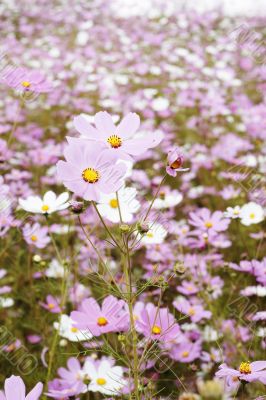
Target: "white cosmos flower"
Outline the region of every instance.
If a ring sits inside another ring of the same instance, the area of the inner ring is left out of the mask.
[[[118,192],[119,203],[122,219],[122,221],[126,223],[131,222],[133,218],[133,214],[137,212],[140,208],[140,204],[138,200],[135,199],[137,192],[135,188],[121,188]],[[99,202],[98,209],[101,215],[108,219],[108,220],[117,224],[120,220],[118,204],[116,193],[106,195],[102,194]]]
[[[264,218],[264,209],[258,204],[254,202],[249,202],[242,207],[240,211],[240,215],[241,221],[242,224],[248,226],[252,224],[256,224],[261,222]]]
[[[88,391],[99,392],[105,395],[110,395],[112,396],[121,395],[121,389],[126,385],[126,381],[123,378],[123,371],[122,367],[118,366],[113,366],[113,361],[106,359],[101,360],[99,364],[96,364],[95,361],[88,358],[84,364],[83,370],[89,377],[91,381],[89,384]]]
[[[142,236],[141,241],[142,243],[147,244],[161,244],[164,240],[167,234],[167,232],[161,224],[157,223],[149,223],[149,231]],[[140,234],[138,234],[138,239],[140,239]]]
[[[45,275],[50,278],[60,278],[64,277],[64,269],[63,265],[61,265],[57,259],[53,259],[49,265],[45,272]]]
[[[158,198],[156,198],[153,204],[153,208],[158,209],[169,208],[173,207],[177,205],[182,201],[183,197],[181,193],[176,190],[175,190],[170,193],[166,194],[162,192],[160,193]]]
[[[62,314],[60,320],[60,322],[54,322],[54,328],[59,331],[59,335],[64,338],[68,339],[69,341],[76,342],[82,341],[89,340],[92,338],[92,334],[87,330],[80,330],[74,326],[74,322],[73,321],[68,315],[64,314]]]
[[[14,305],[14,300],[11,298],[0,297],[0,307],[2,308],[6,308],[10,307]]]
[[[26,199],[19,199],[19,203],[20,207],[26,211],[35,213],[48,214],[66,209],[69,205],[68,201],[69,195],[67,192],[64,192],[57,197],[53,191],[49,191],[44,194],[43,200],[38,196],[30,196]]]
[[[234,207],[227,207],[226,211],[224,212],[224,216],[228,218],[235,219],[240,217],[240,213],[241,209],[240,206],[236,206]]]

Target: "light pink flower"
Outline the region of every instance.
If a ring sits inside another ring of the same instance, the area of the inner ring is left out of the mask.
[[[76,138],[76,142],[72,143],[66,147],[64,154],[66,161],[59,161],[57,164],[57,171],[59,178],[69,190],[86,200],[98,201],[100,197],[101,193],[107,194],[115,192],[123,185],[123,178],[126,172],[126,167],[124,163],[120,163],[116,164],[117,156],[109,150],[104,150],[102,144],[85,142]]]
[[[161,141],[163,137],[161,133],[150,133],[143,136],[136,136],[136,132],[138,129],[140,124],[140,120],[138,115],[134,113],[128,113],[116,127],[114,124],[111,115],[105,111],[103,112],[98,112],[94,118],[95,128],[89,122],[88,116],[82,114],[74,118],[74,126],[81,135],[81,138],[94,142],[99,142],[104,144],[105,148],[109,149],[116,154],[119,159],[132,159],[132,157],[145,153],[145,151],[158,145]],[[77,139],[67,138],[70,143]]]

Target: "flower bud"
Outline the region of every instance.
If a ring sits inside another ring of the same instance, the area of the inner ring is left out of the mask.
[[[83,208],[84,206],[83,202],[80,202],[72,200],[71,202],[70,200],[70,207],[71,211],[75,214],[81,214],[83,212]]]
[[[139,232],[139,233],[143,234],[148,232],[150,228],[149,229],[149,225],[148,222],[140,222],[137,224],[137,228]]]
[[[215,380],[202,381],[198,382],[197,387],[198,385],[198,390],[203,400],[222,400],[223,398],[224,391],[223,389],[223,385],[219,380],[215,379]]]
[[[183,262],[179,262],[179,261],[175,263],[174,267],[174,271],[176,274],[180,274],[181,275],[185,273],[186,269],[186,268]]]
[[[130,228],[130,226],[126,224],[121,224],[119,228],[120,228],[121,232],[125,233],[129,232]]]
[[[33,258],[33,262],[37,264],[41,262],[42,260],[41,256],[39,255],[34,255]]]

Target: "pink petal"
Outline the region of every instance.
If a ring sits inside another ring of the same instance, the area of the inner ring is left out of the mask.
[[[122,120],[119,124],[116,129],[116,133],[119,137],[127,139],[134,135],[134,134],[137,130],[138,129],[140,124],[140,120],[139,116],[135,113],[128,113]]]
[[[105,111],[103,112],[98,112],[95,116],[95,124],[98,131],[106,138],[114,134],[116,129],[111,116]]]

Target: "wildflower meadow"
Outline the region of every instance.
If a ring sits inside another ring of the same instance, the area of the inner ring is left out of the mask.
[[[128,15],[121,15],[115,6],[116,0],[56,0],[12,1],[4,0],[0,5],[0,89],[0,400],[112,400],[261,400],[266,398],[266,242],[265,225],[266,203],[266,61],[265,17],[261,15],[226,15],[219,7],[205,12],[179,5],[179,0],[155,0],[147,12],[137,14],[134,7],[128,5]]]

